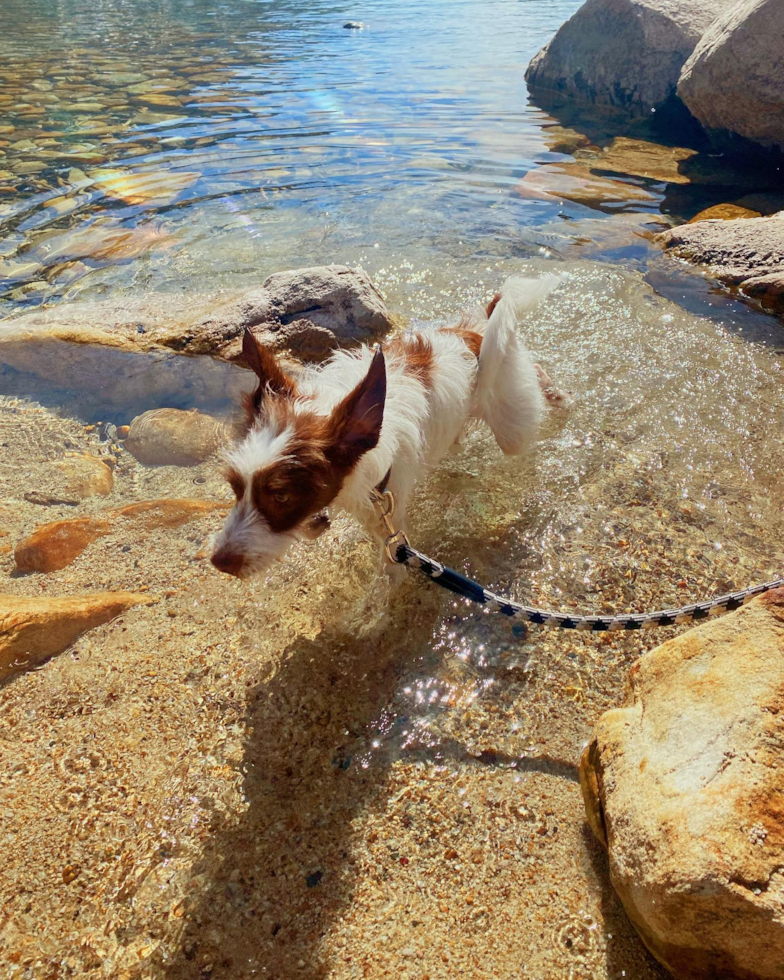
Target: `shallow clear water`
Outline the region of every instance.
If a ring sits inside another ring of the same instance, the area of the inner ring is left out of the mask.
[[[578,5],[578,0],[336,4],[5,0],[0,10],[0,311],[14,316],[35,305],[81,299],[187,296],[197,309],[221,291],[256,284],[281,268],[325,262],[363,264],[384,292],[390,309],[419,323],[452,318],[516,273],[562,272],[563,284],[525,326],[526,340],[559,385],[576,393],[573,410],[549,416],[535,459],[505,459],[481,429],[428,480],[411,511],[415,544],[522,600],[581,611],[662,608],[780,573],[784,532],[782,327],[662,256],[647,238],[655,222],[766,188],[765,180],[695,153],[687,182],[646,130],[633,127],[619,163],[612,122],[530,104],[522,76],[531,56]],[[14,758],[2,770],[12,846],[2,892],[12,911],[13,975],[36,977],[60,959],[75,976],[339,977],[396,975],[479,976],[479,961],[493,977],[661,977],[617,907],[595,849],[584,837],[575,762],[598,714],[622,700],[630,662],[674,631],[640,637],[590,637],[522,631],[409,580],[391,600],[370,549],[346,518],[312,548],[300,547],[265,579],[246,585],[218,576],[205,561],[204,542],[219,518],[164,530],[117,525],[64,570],[21,578],[0,534],[1,590],[30,596],[145,588],[161,600],[87,634],[66,654],[4,688],[0,718]],[[144,467],[114,442],[114,428],[149,406],[228,410],[242,372],[220,362],[73,346],[28,359],[26,371],[0,367],[0,510],[12,544],[43,523],[149,498],[228,495],[214,460],[191,467]],[[72,507],[31,504],[25,493],[51,490],[52,463],[73,451],[116,457],[113,492]],[[655,155],[654,176],[640,176],[639,154]],[[81,869],[72,889],[62,888],[65,863]],[[342,29],[349,18],[366,22],[360,33]]]

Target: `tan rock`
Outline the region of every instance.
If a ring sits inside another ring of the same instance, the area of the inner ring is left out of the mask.
[[[186,411],[169,408],[147,411],[133,419],[124,446],[140,462],[150,465],[170,465],[189,466],[202,462],[215,452],[225,439],[225,431],[221,422],[209,415],[194,410]]]
[[[130,204],[144,204],[152,206],[160,206],[170,203],[201,176],[198,172],[177,172],[158,170],[150,170],[131,173],[124,170],[101,170],[92,174],[97,188],[109,196]]]
[[[689,175],[684,171],[683,164],[695,156],[697,151],[681,147],[670,147],[646,141],[624,137],[616,137],[613,141],[591,164],[591,169],[640,177],[660,182],[679,184],[691,183]]]
[[[718,204],[703,210],[693,217],[689,222],[690,224],[705,220],[729,220],[760,217],[762,213],[734,204]]]
[[[151,596],[126,592],[104,592],[70,597],[29,597],[0,594],[0,681],[31,668],[44,660],[65,650],[84,632],[109,621],[135,605],[152,603],[158,600]]]
[[[109,465],[98,457],[89,455],[66,457],[67,458],[53,462],[52,467],[63,486],[64,492],[78,499],[83,499],[94,496],[106,496],[112,491],[114,480],[112,470]]]
[[[177,527],[213,511],[228,510],[229,502],[215,502],[184,498],[163,499],[140,502],[100,512],[94,516],[62,520],[44,524],[16,545],[14,556],[18,570],[24,573],[57,571],[69,565],[94,541],[115,531],[125,523],[135,530],[147,530]]]
[[[385,334],[394,324],[382,298],[365,272],[341,266],[320,266],[273,274],[260,287],[224,294],[185,295],[152,293],[137,299],[107,300],[60,305],[0,322],[0,360],[21,371],[36,370],[36,359],[28,354],[34,345],[56,340],[114,346],[121,350],[142,352],[168,350],[190,355],[202,354],[228,361],[238,358],[244,329],[249,326],[271,345],[294,352],[327,353],[335,346],[356,344]],[[168,240],[153,228],[124,238],[122,228],[100,228],[69,240],[49,241],[46,264],[55,253],[59,262],[89,248],[91,258],[125,256],[143,248],[165,246]],[[41,262],[28,258],[0,265],[0,277],[15,280],[30,279],[39,273]],[[57,356],[72,358],[68,370],[71,387],[82,387],[80,370],[73,379],[74,357],[63,351]],[[49,355],[37,370],[45,377],[58,366]],[[118,384],[123,385],[125,371],[116,369],[105,372]],[[88,385],[94,386],[95,371],[91,365]],[[143,365],[147,374],[162,374]]]
[[[784,589],[780,589],[721,619],[692,630],[643,656],[631,671],[631,704],[603,714],[582,759],[581,780],[591,827],[608,846],[611,880],[629,915],[651,952],[680,980],[712,980],[722,977],[750,980],[780,980],[784,973],[784,720]]]

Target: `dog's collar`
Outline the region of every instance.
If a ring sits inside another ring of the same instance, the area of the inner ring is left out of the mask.
[[[379,484],[376,486],[375,490],[379,495],[383,494],[386,490],[391,476],[391,466],[386,474]]]

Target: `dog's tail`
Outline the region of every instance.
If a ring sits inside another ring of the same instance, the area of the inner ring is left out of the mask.
[[[543,399],[534,365],[518,338],[516,327],[523,314],[537,306],[561,281],[560,276],[551,275],[536,279],[512,278],[505,282],[485,326],[479,358],[476,392],[476,414],[490,426],[501,449],[507,454],[517,454],[525,450],[536,436],[543,409]]]

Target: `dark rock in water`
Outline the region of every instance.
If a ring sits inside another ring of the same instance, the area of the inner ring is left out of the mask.
[[[553,91],[590,103],[616,106],[638,113],[647,112],[673,99],[681,70],[703,34],[717,15],[732,4],[732,0],[629,0],[589,0],[563,25],[551,42],[534,57],[525,75],[530,87]]]
[[[350,21],[343,25],[344,29],[355,30],[360,30],[364,28],[364,24],[362,22]]]

